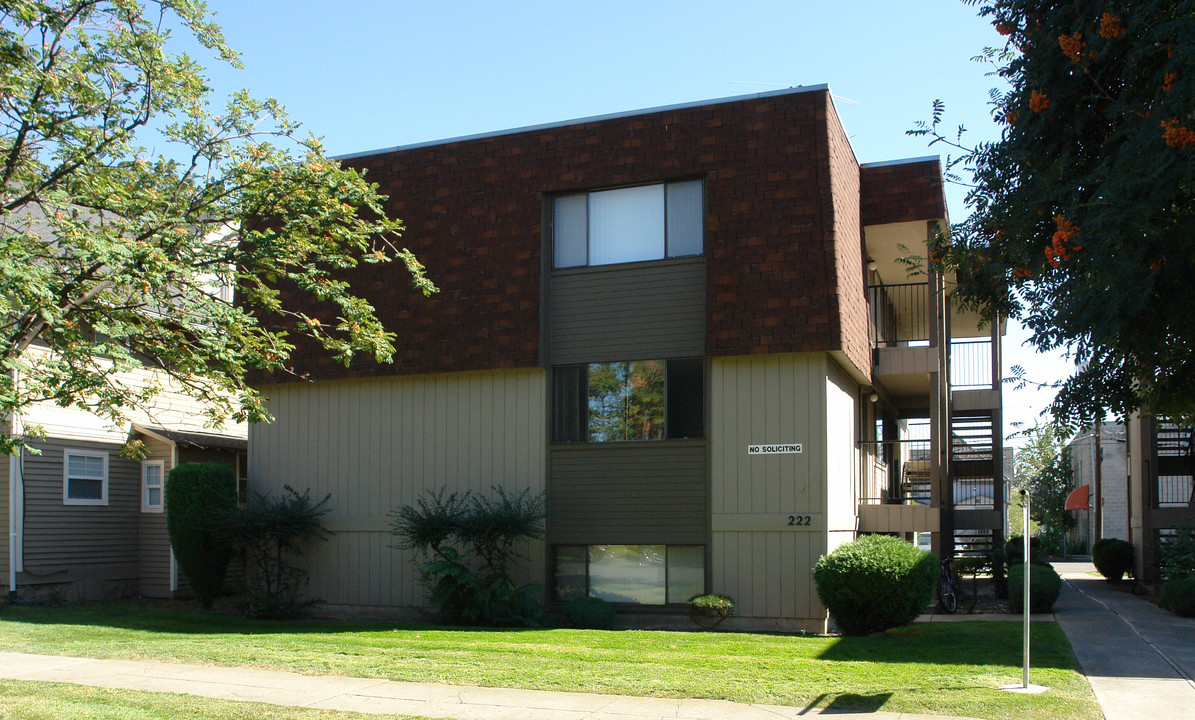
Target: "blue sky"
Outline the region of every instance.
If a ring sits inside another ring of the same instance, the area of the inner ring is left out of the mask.
[[[903,133],[928,115],[935,97],[947,102],[949,126],[965,125],[970,143],[995,137],[987,106],[992,68],[970,60],[985,47],[1001,40],[990,25],[960,0],[842,0],[838,2],[607,0],[601,2],[441,0],[341,2],[334,11],[325,0],[209,0],[230,44],[241,53],[246,70],[223,69],[202,55],[218,94],[247,87],[255,97],[275,96],[306,129],[323,138],[329,154],[343,154],[582,117],[806,85],[829,84],[860,163],[949,152]],[[1066,363],[1055,355],[1036,355],[1020,346],[1026,335],[1011,324],[1005,343],[1006,364],[1020,363],[1037,379],[1052,380],[1066,373]],[[1048,400],[1048,394],[1005,390],[1006,421],[1030,422]],[[965,215],[962,189],[948,191],[951,216],[956,221]]]

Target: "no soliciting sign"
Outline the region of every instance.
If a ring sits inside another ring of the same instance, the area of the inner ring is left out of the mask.
[[[793,454],[798,454],[803,452],[802,444],[798,443],[793,443],[789,444],[754,444],[748,445],[748,455]]]

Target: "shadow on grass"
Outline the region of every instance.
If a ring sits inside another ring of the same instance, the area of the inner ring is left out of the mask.
[[[235,613],[216,610],[208,611],[180,606],[174,601],[130,601],[58,606],[0,606],[0,622],[16,622],[39,625],[77,625],[182,635],[240,634],[247,635],[286,634],[308,634],[389,632],[395,630],[440,630],[454,632],[483,633],[541,631],[547,628],[497,628],[391,623],[379,621],[361,622],[304,619],[280,620],[253,619]]]
[[[1003,622],[976,621],[938,624],[917,624],[893,629],[878,635],[862,637],[842,637],[819,654],[818,658],[827,661],[960,665],[984,665],[1016,667],[1022,663],[1022,637],[1019,625]],[[1034,667],[1074,670],[1079,669],[1066,637],[1056,623],[1034,623],[1031,629],[1031,643]]]

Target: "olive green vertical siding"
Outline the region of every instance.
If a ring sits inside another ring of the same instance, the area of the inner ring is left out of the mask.
[[[711,364],[710,427],[712,557],[712,591],[728,594],[736,599],[736,615],[760,619],[815,619],[825,616],[813,587],[810,569],[824,551],[827,516],[826,394],[828,363],[827,355],[817,353],[765,355],[714,359]],[[803,445],[801,454],[748,455],[749,444],[799,444]]]
[[[825,434],[827,466],[827,551],[853,539],[857,526],[861,457],[858,442],[860,438],[859,387],[833,360],[827,362]]]
[[[419,584],[415,557],[394,548],[389,512],[404,504],[412,504],[427,491],[486,492],[496,484],[513,491],[543,492],[546,472],[546,373],[539,368],[268,386],[268,406],[276,420],[250,428],[249,480],[252,490],[279,493],[287,483],[301,492],[309,489],[315,499],[331,494],[326,525],[336,533],[326,542],[313,542],[308,549],[307,568],[311,574],[309,597],[336,605],[408,607],[425,605],[425,589]],[[529,549],[527,577],[542,583],[543,547],[539,542]]]
[[[51,439],[32,443],[42,454],[25,453],[23,458],[25,499],[24,546],[24,571],[18,579],[19,584],[50,583],[137,583],[139,579],[138,560],[140,501],[140,462],[119,458],[120,445],[74,440]],[[63,499],[63,451],[68,448],[105,452],[108,457],[108,505],[65,505]],[[79,586],[77,592],[88,596],[93,590]]]
[[[705,349],[705,258],[687,258],[646,263],[558,270],[550,275],[548,310],[548,350],[551,365],[577,363],[694,356],[703,356]]]
[[[10,461],[8,457],[0,456],[0,586],[7,590],[9,581],[10,541],[10,534],[12,530],[10,526],[9,493],[10,495],[9,484],[10,480],[9,473]]]
[[[551,451],[549,490],[550,506],[547,542],[569,544],[706,544],[708,537],[707,505],[708,501],[706,444],[701,441],[646,441],[618,443],[582,443],[554,446]]]
[[[142,512],[140,516],[139,534],[140,580],[140,593],[143,597],[162,598],[174,597],[171,588],[171,565],[172,561],[165,512]],[[147,453],[144,461],[162,461],[164,470],[163,475],[163,497],[165,492],[165,478],[173,466],[173,444],[162,440],[144,437]]]

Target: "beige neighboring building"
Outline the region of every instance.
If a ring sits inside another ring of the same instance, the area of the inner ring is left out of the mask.
[[[1103,423],[1096,429],[1084,430],[1069,441],[1073,475],[1073,487],[1088,496],[1087,509],[1075,510],[1076,526],[1068,535],[1068,542],[1073,551],[1089,553],[1095,541],[1101,538],[1116,538],[1129,541],[1129,519],[1127,449],[1126,427],[1121,423]]]
[[[222,462],[231,465],[243,478],[247,430],[245,424],[218,431],[203,427],[203,407],[149,369],[124,376],[124,381],[136,387],[153,380],[165,386],[151,413],[133,412],[131,423],[114,428],[101,418],[78,408],[42,403],[7,421],[7,431],[19,437],[32,424],[43,428],[47,437],[27,441],[31,448],[0,462],[0,583],[10,599],[70,601],[125,597],[169,598],[187,594],[188,588],[173,559],[166,532],[164,482],[172,467],[184,462]],[[141,439],[149,453],[142,461],[121,457],[121,449],[132,439]]]
[[[297,368],[315,382],[263,377],[259,385],[277,422],[250,428],[249,480],[255,490],[277,492],[285,484],[331,497],[333,539],[309,548],[310,596],[326,611],[420,618],[428,607],[415,556],[394,548],[390,512],[431,490],[488,492],[491,485],[546,494],[546,538],[529,546],[524,578],[542,583],[544,604],[557,609],[578,594],[610,599],[625,620],[658,623],[682,615],[692,594],[727,593],[738,603],[727,628],[822,631],[828,621],[810,576],[817,559],[863,532],[932,532],[938,552],[991,543],[1004,532],[999,343],[1002,331],[950,306],[955,279],[909,272],[902,249],[925,257],[927,238],[948,223],[938,157],[859,165],[825,85],[582,119],[345,157],[388,196],[387,212],[407,225],[403,239],[442,291],[424,300],[393,267],[361,267],[348,277],[399,339],[393,366],[361,360],[345,369],[304,347]]]

